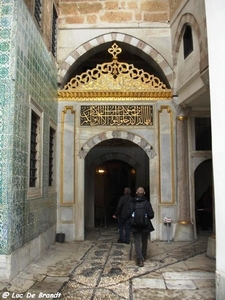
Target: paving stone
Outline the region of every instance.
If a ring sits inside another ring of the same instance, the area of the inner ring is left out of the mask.
[[[1,291],[7,288],[9,284],[10,283],[4,282],[0,282],[0,291]]]
[[[60,290],[63,284],[69,280],[69,277],[46,277],[43,281],[35,283],[30,290],[32,292],[37,294],[38,292],[47,293],[53,293],[53,294]]]
[[[214,272],[215,268],[215,264],[216,260],[214,259],[209,259],[206,255],[206,253],[202,253],[204,254],[200,254],[186,260],[185,263],[189,269],[193,269],[193,271],[196,267],[196,265],[199,266],[201,266],[201,270],[204,271]]]
[[[151,289],[166,289],[166,287],[165,283],[163,279],[159,279],[143,278],[136,278],[132,280],[133,287],[134,291],[136,289],[150,288]]]
[[[133,292],[132,299],[133,300],[216,300],[214,291],[204,290],[167,290],[153,289],[155,290],[149,289],[141,289]]]
[[[181,261],[183,262],[178,262],[174,264],[166,266],[163,268],[161,268],[162,272],[162,273],[171,272],[182,272],[187,271],[189,270],[186,264],[184,263],[186,262]]]
[[[108,291],[109,290],[113,292],[117,295],[120,296],[120,299],[129,299],[130,293],[131,292],[130,289],[130,285],[129,280],[128,282],[124,282],[120,283],[115,286],[108,287]]]
[[[193,280],[195,284],[198,288],[199,289],[211,289],[215,288],[215,279],[213,280],[203,279],[205,280],[200,279],[202,280]]]
[[[166,287],[170,290],[172,289],[175,290],[192,290],[197,289],[197,287],[192,280],[186,279],[188,280],[165,280]]]
[[[32,280],[24,278],[18,277],[16,277],[16,278],[12,280],[11,285],[8,289],[9,292],[21,293],[25,292],[31,288],[35,282]]]
[[[183,272],[167,272],[162,274],[165,280],[166,279],[186,279],[213,279],[215,278],[215,274],[210,272],[200,271],[185,271]]]

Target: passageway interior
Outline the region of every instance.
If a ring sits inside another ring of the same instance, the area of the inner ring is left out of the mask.
[[[196,222],[196,226],[197,234],[199,234],[203,231],[208,231],[212,232],[213,228],[214,209],[213,200],[213,196],[212,181],[213,183],[212,174],[212,161],[213,160],[209,159],[200,164],[197,168],[195,172],[195,200]]]
[[[112,215],[114,212],[120,197],[123,195],[124,187],[131,187],[133,196],[135,192],[135,187],[136,171],[127,163],[123,161],[117,160],[110,160],[97,167],[96,166],[95,179],[95,192],[94,190],[95,198],[95,226],[101,225],[106,226],[114,224],[115,220],[112,219]]]
[[[144,186],[148,194],[149,186],[149,159],[146,153],[138,146],[132,142],[121,139],[109,139],[111,140],[104,141],[92,148],[92,149],[85,159],[86,167],[85,187],[86,227],[92,227],[105,226],[103,227],[113,226],[117,226],[117,220],[113,219],[112,217],[120,197],[122,196],[125,187],[130,187],[132,191],[132,196],[135,196],[135,193],[137,186]],[[91,209],[94,216],[92,226],[90,223],[90,219],[92,219],[91,212]]]

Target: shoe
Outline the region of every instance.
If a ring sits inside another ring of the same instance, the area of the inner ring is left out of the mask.
[[[119,243],[124,243],[126,241],[119,239],[116,241]]]
[[[126,244],[130,244],[130,242],[128,241],[123,242]]]
[[[141,259],[137,261],[137,265],[140,267],[143,267],[144,265],[143,260]]]

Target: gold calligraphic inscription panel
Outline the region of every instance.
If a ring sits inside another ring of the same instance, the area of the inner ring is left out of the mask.
[[[81,106],[80,121],[80,126],[153,126],[153,105],[89,105],[86,106]]]

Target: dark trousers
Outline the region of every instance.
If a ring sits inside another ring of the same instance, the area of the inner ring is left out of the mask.
[[[123,240],[127,243],[131,242],[130,241],[130,221],[126,219],[120,217],[119,220],[118,224],[119,226],[119,239],[122,241]]]
[[[138,260],[145,258],[146,258],[147,252],[148,240],[149,232],[136,231],[138,232],[133,232],[134,243],[136,254]]]

